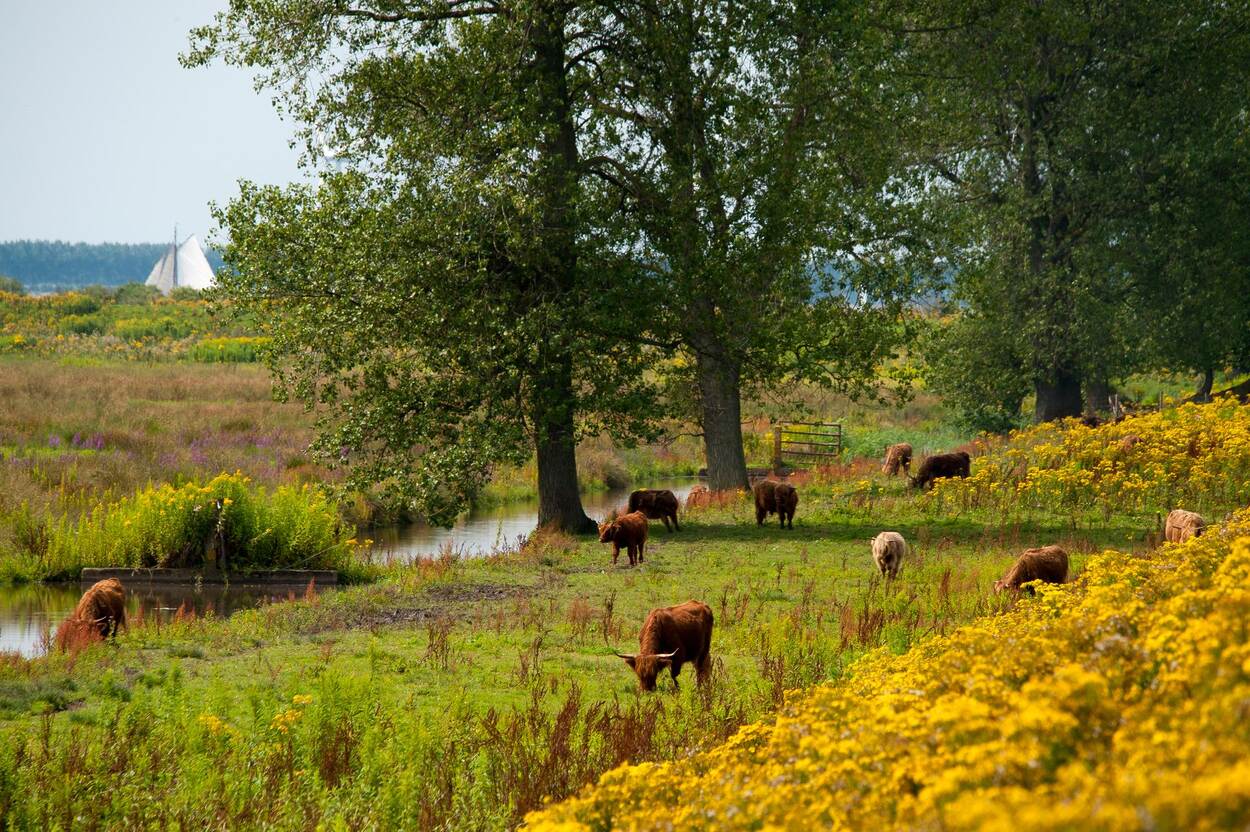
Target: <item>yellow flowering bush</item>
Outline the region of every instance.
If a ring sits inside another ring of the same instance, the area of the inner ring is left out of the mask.
[[[847,681],[792,693],[774,722],[749,725],[722,747],[678,762],[621,767],[576,798],[527,817],[528,828],[542,830],[691,829],[1210,829],[1243,828],[1250,822],[1250,542],[1249,510],[1222,530],[1140,556],[1109,551],[1091,559],[1077,583],[1042,589],[1006,613],[984,618],[945,637],[934,638],[898,657],[881,651],[859,660]]]
[[[971,478],[939,480],[928,499],[944,508],[991,508],[1001,511],[1036,508],[1077,510],[1094,506],[1109,514],[1168,510],[1182,505],[1189,508],[1244,505],[1250,501],[1250,407],[1229,401],[1202,405],[1187,404],[1091,429],[1073,420],[1045,424],[1012,433],[1005,441],[974,461]]]

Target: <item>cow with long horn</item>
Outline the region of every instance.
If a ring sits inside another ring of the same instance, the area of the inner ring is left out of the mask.
[[[636,654],[616,653],[635,671],[642,691],[654,691],[658,676],[666,667],[670,671],[675,687],[682,665],[688,662],[695,664],[698,683],[703,684],[710,672],[710,647],[713,625],[712,608],[701,602],[692,600],[675,606],[651,610],[640,632],[640,651]]]

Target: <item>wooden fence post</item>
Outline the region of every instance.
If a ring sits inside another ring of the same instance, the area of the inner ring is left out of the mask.
[[[773,469],[775,473],[780,470],[782,463],[781,452],[782,446],[782,429],[778,426],[774,426],[773,431]]]

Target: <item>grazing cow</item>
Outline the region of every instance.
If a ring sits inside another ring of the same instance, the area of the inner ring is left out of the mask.
[[[627,549],[630,565],[643,562],[648,530],[648,520],[643,512],[632,512],[615,519],[607,520],[599,526],[599,539],[601,543],[611,542],[613,546],[612,563],[616,565],[622,546]]]
[[[793,529],[793,519],[798,501],[797,491],[792,484],[770,480],[765,480],[755,484],[753,491],[758,525],[763,525],[767,516],[774,513],[778,515],[781,527],[786,528],[788,519],[789,527]]]
[[[1176,509],[1169,512],[1166,519],[1165,528],[1165,538],[1168,542],[1181,543],[1200,535],[1205,531],[1206,523],[1202,516],[1194,512],[1181,509]]]
[[[662,490],[640,489],[632,492],[629,497],[628,504],[628,511],[632,513],[640,511],[649,519],[662,519],[667,530],[680,530],[677,518],[679,501],[671,490]],[[673,528],[668,527],[671,517]]]
[[[1119,442],[1118,445],[1119,450],[1124,453],[1130,452],[1135,447],[1142,441],[1141,437],[1135,434],[1134,434],[1123,437]]]
[[[892,531],[883,531],[871,540],[872,556],[878,567],[882,576],[890,578],[896,577],[908,552],[908,547],[904,538],[900,533]]]
[[[711,505],[712,499],[712,493],[706,485],[699,484],[692,487],[686,498],[686,508],[688,512],[693,507],[706,507]]]
[[[655,690],[657,676],[665,667],[669,668],[675,686],[678,686],[677,678],[683,664],[689,662],[695,664],[698,684],[704,683],[710,671],[710,648],[713,625],[713,614],[711,608],[702,602],[691,600],[676,606],[654,609],[648,616],[640,632],[640,651],[636,654],[617,654],[635,671],[642,691]]]
[[[909,475],[913,448],[909,443],[897,443],[891,445],[887,448],[882,473],[891,476],[896,476],[901,471]]]
[[[910,479],[911,485],[915,488],[922,489],[927,487],[931,489],[936,479],[957,477],[964,478],[970,476],[970,456],[965,452],[960,451],[951,453],[937,454],[926,458],[921,464],[917,476]]]
[[[57,631],[57,644],[60,649],[66,649],[77,640],[102,640],[115,635],[121,627],[126,626],[125,605],[125,591],[119,580],[110,578],[97,582],[83,594],[72,613],[62,622]]]
[[[1002,579],[994,583],[995,592],[1000,592],[1006,589],[1018,591],[1022,584],[1036,580],[1056,584],[1066,583],[1069,567],[1069,560],[1066,551],[1055,545],[1029,549],[1021,553]]]

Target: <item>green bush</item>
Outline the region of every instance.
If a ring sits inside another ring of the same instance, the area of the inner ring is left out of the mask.
[[[43,564],[46,578],[73,578],[85,567],[173,567],[202,565],[209,545],[219,530],[230,570],[243,572],[266,569],[299,568],[337,569],[346,567],[352,557],[347,533],[341,526],[334,507],[319,490],[308,487],[283,486],[271,492],[251,486],[247,476],[222,474],[206,484],[190,483],[177,487],[168,484],[147,489],[111,505],[99,507],[76,522],[64,517],[52,523]]]
[[[112,333],[127,341],[141,340],[151,338],[186,338],[192,334],[193,327],[190,321],[169,316],[163,316],[155,318],[123,318],[113,322]]]
[[[18,295],[26,295],[25,285],[15,278],[4,275],[0,275],[0,292],[3,292]]]
[[[269,342],[269,338],[259,337],[225,337],[206,339],[192,346],[188,352],[188,358],[193,361],[207,363],[252,363],[260,360],[264,348]]]
[[[104,331],[105,325],[98,315],[91,314],[87,315],[70,314],[62,318],[59,329],[62,334],[71,335],[98,335]]]

